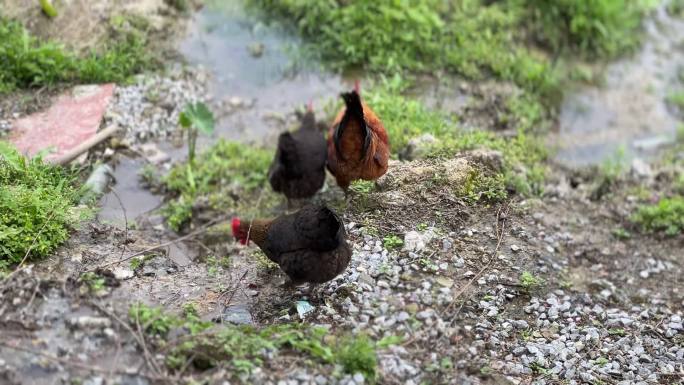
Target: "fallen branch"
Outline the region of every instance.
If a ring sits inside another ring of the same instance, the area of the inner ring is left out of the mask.
[[[81,155],[110,137],[121,128],[117,125],[112,125],[100,131],[93,136],[61,156],[47,161],[56,165],[66,165]]]

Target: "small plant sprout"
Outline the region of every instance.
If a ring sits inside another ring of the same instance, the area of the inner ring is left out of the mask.
[[[363,194],[364,195],[368,194],[373,190],[374,184],[375,183],[371,181],[360,180],[352,182],[352,183],[350,187],[351,190],[359,194]]]
[[[144,257],[135,257],[131,259],[129,264],[131,269],[132,270],[136,270],[142,266],[144,262]]]
[[[205,104],[201,102],[197,102],[186,105],[179,117],[179,123],[181,127],[187,131],[188,149],[188,157],[190,166],[194,163],[197,137],[200,131],[205,134],[210,135],[214,130],[215,122],[213,114]]]
[[[105,282],[104,278],[93,272],[87,272],[82,274],[79,278],[79,281],[84,285],[80,287],[82,291],[84,290],[92,294],[97,295],[101,293],[105,290]]]
[[[385,248],[390,249],[396,249],[400,248],[403,244],[404,243],[402,239],[395,235],[391,235],[386,237],[383,239],[383,244]]]
[[[621,227],[620,227],[613,229],[613,236],[618,239],[627,239],[631,238],[631,233],[625,229]]]
[[[542,285],[543,281],[528,271],[524,271],[519,278],[519,283],[522,288],[526,291],[530,291],[531,289],[536,288]]]

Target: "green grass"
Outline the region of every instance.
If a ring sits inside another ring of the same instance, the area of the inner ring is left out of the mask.
[[[627,334],[624,328],[612,328],[608,330],[608,334],[612,336],[624,337]]]
[[[433,154],[434,157],[448,157],[456,152],[478,149],[485,149],[498,151],[502,154],[503,162],[503,168],[499,172],[479,173],[471,176],[472,187],[468,188],[465,192],[471,191],[486,190],[495,198],[503,194],[502,187],[508,188],[525,195],[541,194],[546,170],[543,162],[547,156],[547,151],[539,140],[520,131],[515,137],[505,139],[490,132],[480,131],[462,131],[450,136],[443,138]]]
[[[616,227],[618,228],[613,229],[612,233],[615,238],[623,240],[631,238],[631,233],[625,229],[621,227]]]
[[[524,271],[519,278],[519,283],[522,288],[527,291],[541,286],[543,283],[542,279],[539,278],[527,271]]]
[[[672,92],[671,93],[667,95],[667,102],[673,105],[682,110],[684,110],[684,93],[683,89],[678,91]]]
[[[667,8],[668,13],[672,16],[680,18],[684,17],[684,0],[672,0],[668,3]]]
[[[479,170],[473,170],[468,175],[463,185],[458,187],[458,192],[466,201],[471,203],[480,202],[493,202],[502,200],[507,198],[506,182],[503,174],[497,174],[489,175]]]
[[[396,235],[389,235],[383,239],[383,246],[388,249],[398,249],[402,247],[404,243],[402,239]]]
[[[661,231],[670,236],[674,236],[680,234],[684,231],[684,197],[680,196],[673,196],[673,197],[661,199],[657,204],[651,205],[643,205],[638,207],[635,213],[631,216],[631,220],[641,226],[644,231]]]
[[[136,30],[116,29],[116,37],[103,45],[101,50],[81,56],[67,50],[63,46],[51,41],[42,41],[32,36],[20,23],[0,17],[0,90],[1,94],[15,89],[48,86],[60,83],[87,83],[122,82],[133,75],[155,66],[155,62],[147,50],[144,34]]]
[[[398,76],[378,82],[366,95],[366,102],[381,117],[390,138],[392,152],[395,157],[404,149],[409,140],[426,133],[432,134],[437,140],[431,145],[426,145],[423,156],[430,158],[452,158],[455,153],[477,149],[487,149],[501,152],[503,160],[503,169],[495,172],[479,170],[472,173],[459,193],[473,202],[482,198],[493,201],[505,198],[509,189],[528,195],[541,194],[546,170],[543,161],[549,156],[542,142],[530,134],[536,127],[542,125],[545,119],[542,106],[532,97],[526,94],[508,99],[506,115],[518,132],[516,136],[507,139],[500,137],[493,133],[477,130],[465,130],[456,122],[451,121],[440,112],[429,109],[418,100],[402,95],[408,84]]]
[[[559,77],[552,67],[550,56],[565,52],[569,55],[577,53],[586,58],[609,58],[634,48],[640,41],[640,22],[654,0],[558,0],[501,0],[497,1],[475,0],[460,1],[422,0],[369,0],[349,1],[313,0],[249,0],[252,4],[272,18],[294,24],[296,30],[308,44],[308,48],[319,56],[330,66],[337,69],[362,68],[367,72],[388,74],[444,71],[476,80],[492,77],[513,82],[536,95],[556,95],[559,91]],[[535,44],[547,50],[545,54],[530,47]]]
[[[395,76],[379,82],[364,93],[365,102],[381,117],[390,139],[391,149],[394,155],[405,148],[409,140],[422,134],[428,133],[438,137],[445,135],[449,132],[446,116],[425,107],[419,100],[408,98],[402,94],[410,84],[399,76]]]
[[[164,185],[175,198],[169,201],[163,210],[165,216],[170,227],[175,230],[179,229],[192,218],[192,209],[194,204],[199,201],[207,202],[206,208],[224,212],[237,207],[242,203],[249,201],[254,202],[253,196],[257,196],[260,190],[265,190],[267,171],[273,156],[272,152],[267,150],[240,143],[220,140],[213,146],[198,156],[193,164],[183,163],[176,165],[163,179]]]
[[[26,256],[30,261],[47,255],[68,239],[70,228],[80,220],[81,212],[75,208],[81,194],[76,185],[75,175],[61,168],[45,164],[40,158],[27,159],[20,155],[15,149],[5,142],[0,142],[0,270],[18,263]]]
[[[267,363],[269,352],[301,356],[306,365],[339,364],[345,373],[353,374],[359,372],[365,375],[367,383],[375,383],[377,371],[376,349],[383,349],[401,342],[402,338],[395,336],[385,337],[376,343],[363,335],[354,336],[336,335],[324,328],[295,323],[268,326],[261,328],[249,326],[218,325],[201,320],[195,307],[191,304],[186,304],[179,315],[169,314],[160,307],[152,307],[137,302],[129,308],[129,322],[135,327],[139,326],[148,335],[154,338],[152,342],[155,347],[162,347],[166,352],[166,365],[173,370],[179,370],[189,362],[201,370],[219,366],[237,374],[249,373],[254,369]]]
[[[547,60],[531,53],[518,43],[520,34],[516,32],[523,16],[521,7],[510,7],[507,1],[486,5],[479,1],[446,2],[438,0],[367,0],[348,2],[321,0],[312,1],[292,0],[250,0],[255,5],[279,20],[296,20],[297,31],[309,42],[310,48],[332,67],[340,69],[361,67],[368,72],[390,74],[404,71],[425,72],[443,70],[475,79],[483,79],[491,76],[512,81],[528,89],[543,92],[555,88],[555,80]]]
[[[82,284],[82,289],[84,293],[87,292],[96,295],[104,291],[105,289],[105,279],[101,276],[94,272],[87,272],[80,275],[78,282]]]
[[[363,374],[366,380],[371,383],[375,381],[377,374],[376,370],[377,364],[375,345],[368,337],[362,335],[351,338],[346,338],[340,343],[336,352],[337,356],[337,361],[344,367],[346,372],[352,374],[359,372]]]
[[[533,28],[530,32],[535,39],[555,52],[565,49],[573,53],[577,53],[590,59],[603,58],[610,58],[633,49],[639,44],[641,36],[640,31],[641,21],[645,14],[657,2],[652,0],[541,0],[511,0],[518,2],[530,10]]]

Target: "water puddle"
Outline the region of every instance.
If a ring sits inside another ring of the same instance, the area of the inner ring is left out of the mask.
[[[123,226],[128,221],[129,225],[133,223],[143,215],[148,213],[159,207],[161,203],[161,197],[152,193],[140,185],[138,174],[139,170],[144,166],[144,161],[142,160],[125,157],[121,157],[119,162],[115,165],[114,172],[114,177],[115,181],[112,185],[114,192],[110,192],[104,195],[100,202],[101,208],[96,218],[101,222]],[[125,208],[125,216],[122,206]]]
[[[229,0],[217,5],[207,5],[194,16],[187,37],[180,45],[180,51],[191,64],[204,66],[213,76],[210,92],[227,106],[227,111],[219,117],[218,136],[233,139],[258,141],[270,144],[275,143],[275,135],[283,129],[284,117],[293,111],[294,107],[313,101],[317,109],[344,89],[350,87],[349,83],[345,84],[340,76],[324,72],[309,63],[296,63],[290,53],[295,51],[299,43],[296,38],[277,28],[265,25],[245,10],[241,0]]]
[[[684,62],[684,53],[680,47],[684,37],[684,22],[668,15],[662,4],[645,23],[645,37],[640,51],[633,56],[619,60],[606,68],[604,85],[599,87],[584,87],[567,95],[562,105],[560,117],[560,131],[554,141],[559,148],[557,159],[572,166],[598,163],[615,156],[618,151],[624,150],[626,159],[637,157],[647,157],[655,155],[661,146],[674,140],[678,119],[666,103],[666,96],[679,87],[678,73]]]

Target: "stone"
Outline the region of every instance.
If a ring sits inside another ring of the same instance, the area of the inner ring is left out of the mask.
[[[105,317],[85,316],[79,316],[71,319],[67,319],[67,324],[71,327],[75,329],[92,329],[90,328],[98,329],[102,329],[111,327],[111,320]]]
[[[417,137],[410,139],[407,145],[400,154],[401,158],[409,161],[422,158],[428,154],[430,150],[437,141],[435,137],[429,133],[425,133]]]

